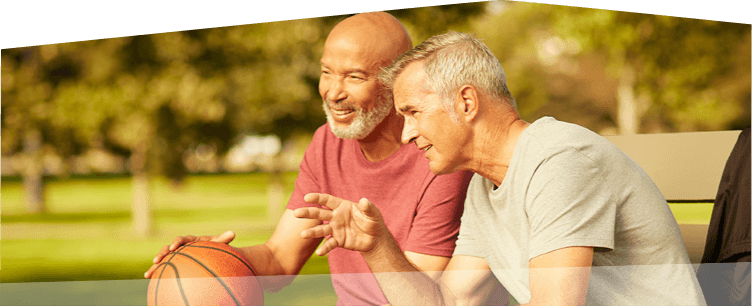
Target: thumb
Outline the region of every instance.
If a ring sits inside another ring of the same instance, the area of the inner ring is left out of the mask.
[[[228,244],[229,243],[235,238],[235,236],[234,232],[229,230],[220,235],[214,239],[212,239],[212,241],[217,242]]]
[[[368,217],[376,219],[381,217],[380,213],[376,206],[373,205],[369,200],[365,198],[361,198],[357,204],[357,208]]]

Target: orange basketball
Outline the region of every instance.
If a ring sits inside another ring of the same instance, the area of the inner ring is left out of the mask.
[[[243,306],[264,304],[263,293],[261,286],[250,263],[235,249],[226,244],[206,241],[207,242],[192,242],[180,247],[163,258],[153,274],[148,287],[148,306],[205,306],[234,305]]]

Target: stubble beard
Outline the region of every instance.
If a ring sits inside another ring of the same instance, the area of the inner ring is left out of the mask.
[[[367,110],[348,105],[347,103],[343,104],[346,107],[354,108],[357,114],[351,124],[344,128],[335,126],[331,111],[329,107],[331,101],[328,99],[323,100],[323,107],[332,132],[336,136],[343,139],[363,139],[369,135],[385,118],[393,108],[393,103],[391,95],[386,91],[382,91],[376,99],[374,108]]]

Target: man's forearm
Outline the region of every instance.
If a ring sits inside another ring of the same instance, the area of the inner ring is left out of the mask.
[[[269,292],[276,292],[283,288],[291,283],[297,273],[287,273],[286,271],[274,254],[271,249],[264,244],[260,245],[239,248],[244,256],[251,264],[263,289]]]
[[[410,305],[437,306],[446,304],[443,294],[438,284],[429,277],[415,268],[408,260],[391,235],[387,234],[371,251],[361,252],[377,280],[383,292],[391,305],[406,306]]]

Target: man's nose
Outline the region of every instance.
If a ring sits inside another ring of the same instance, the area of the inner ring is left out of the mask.
[[[347,96],[345,89],[343,80],[340,78],[333,78],[329,82],[326,94],[326,98],[335,103],[339,102],[341,100],[346,98]]]
[[[403,143],[406,144],[410,143],[415,142],[419,135],[416,129],[415,120],[407,116],[408,117],[404,117],[404,125],[401,138]]]

